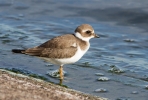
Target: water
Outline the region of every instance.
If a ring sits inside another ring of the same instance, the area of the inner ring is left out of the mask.
[[[0,68],[14,68],[27,70],[37,74],[42,75],[48,78],[52,82],[58,83],[60,81],[58,79],[50,77],[46,75],[47,71],[57,70],[60,67],[53,65],[47,66],[48,63],[43,60],[31,56],[25,55],[15,54],[11,53],[11,49],[18,48],[27,48],[31,47],[36,46],[56,36],[61,35],[65,33],[73,33],[77,26],[83,23],[89,23],[94,27],[95,31],[100,37],[99,39],[94,39],[90,40],[91,46],[89,50],[83,57],[83,58],[76,63],[71,65],[65,65],[64,69],[67,73],[63,84],[69,87],[77,90],[95,95],[102,96],[114,100],[120,99],[123,100],[147,100],[148,89],[145,88],[148,84],[148,31],[147,27],[148,17],[148,10],[147,6],[148,2],[147,0],[143,0],[143,2],[136,0],[125,0],[123,1],[113,0],[106,2],[102,0],[97,1],[93,0],[89,1],[83,0],[77,2],[75,1],[65,1],[31,0],[33,1],[25,0],[0,0],[0,56]],[[106,77],[110,79],[107,81],[100,81],[96,80],[100,77]],[[98,89],[105,89],[107,92],[94,92]],[[96,73],[101,73],[103,76],[96,75]]]

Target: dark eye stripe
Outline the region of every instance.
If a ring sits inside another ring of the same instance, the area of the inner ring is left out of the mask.
[[[88,30],[88,31],[85,32],[88,34],[90,34],[92,32]]]

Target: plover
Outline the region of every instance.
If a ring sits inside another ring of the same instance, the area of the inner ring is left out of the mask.
[[[59,70],[60,78],[62,81],[64,77],[63,74],[63,65],[67,64],[71,64],[76,62],[86,53],[90,46],[89,40],[92,38],[99,38],[99,36],[98,35],[94,33],[94,29],[88,24],[82,24],[75,29],[75,33],[73,34],[67,34],[59,36],[56,37],[51,39],[44,43],[36,47],[25,49],[27,50],[13,49],[12,52],[17,53],[27,54],[28,55],[40,57],[52,63],[60,66]]]

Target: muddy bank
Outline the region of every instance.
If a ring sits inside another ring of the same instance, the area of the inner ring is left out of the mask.
[[[17,74],[3,70],[0,70],[0,100],[35,100],[70,100],[108,100],[100,97],[97,97],[90,95],[82,93],[81,92],[69,89],[56,85],[50,83],[37,79],[36,79],[19,74]]]

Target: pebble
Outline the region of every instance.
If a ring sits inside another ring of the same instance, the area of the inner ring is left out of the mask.
[[[107,77],[100,77],[99,76],[98,81],[108,81],[111,80]]]
[[[109,72],[118,74],[122,73],[126,72],[125,71],[119,68],[114,65],[110,66],[112,68],[108,70]]]
[[[148,85],[147,86],[146,84],[145,89],[148,89]]]
[[[96,88],[95,92],[103,93],[107,92],[107,89],[101,88],[97,89]]]

